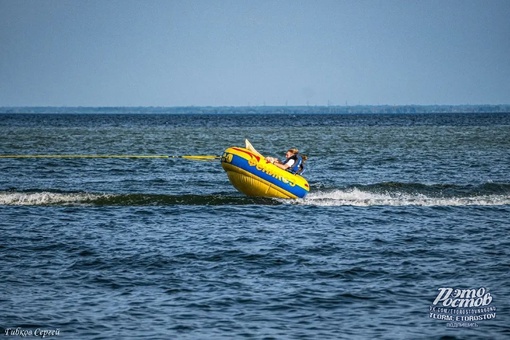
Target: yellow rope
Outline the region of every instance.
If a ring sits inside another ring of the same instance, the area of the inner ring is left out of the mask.
[[[210,160],[219,159],[219,156],[211,155],[189,155],[179,156],[157,155],[91,155],[74,155],[70,154],[66,155],[54,155],[36,154],[31,155],[0,155],[0,158],[181,158],[195,160]]]

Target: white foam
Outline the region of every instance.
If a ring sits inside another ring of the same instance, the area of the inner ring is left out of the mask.
[[[0,205],[19,205],[19,206],[36,205],[71,204],[84,203],[106,196],[102,195],[83,193],[64,193],[42,192],[33,193],[5,192],[0,192]]]
[[[356,188],[348,189],[309,193],[306,198],[290,202],[299,204],[321,206],[478,206],[487,206],[510,205],[510,196],[506,195],[486,195],[463,197],[433,197],[418,193],[414,194],[397,192],[385,193],[374,193]],[[31,193],[13,192],[0,192],[0,205],[28,206],[47,205],[90,204],[96,200],[111,197],[111,195],[86,193],[66,193],[44,192]],[[286,200],[282,200],[283,203],[290,203]]]
[[[336,190],[328,192],[321,192],[311,193],[299,202],[300,204],[322,206],[473,206],[478,205],[482,206],[505,205],[510,205],[510,197],[501,195],[490,195],[467,197],[433,197],[422,194],[412,194],[396,192],[388,193],[374,193],[354,188],[355,189]]]

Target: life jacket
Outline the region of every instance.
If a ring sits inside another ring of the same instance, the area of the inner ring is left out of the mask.
[[[299,167],[298,172],[297,170],[296,174],[302,175],[305,171],[304,163],[306,162],[302,161],[300,166]]]
[[[302,157],[298,154],[296,155],[294,155],[284,161],[283,164],[285,164],[288,162],[292,159],[294,160],[294,164],[290,167],[286,169],[288,171],[294,174],[299,173],[297,172],[301,173],[305,170],[303,169],[302,168],[300,172],[300,168],[303,162],[302,161]]]

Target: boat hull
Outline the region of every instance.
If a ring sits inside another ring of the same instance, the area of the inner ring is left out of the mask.
[[[268,162],[264,157],[245,148],[237,147],[232,147],[225,150],[221,159],[221,163],[232,185],[239,191],[247,196],[262,197],[287,198],[304,198],[309,191],[309,185],[306,179],[302,176],[293,174],[274,165]]]

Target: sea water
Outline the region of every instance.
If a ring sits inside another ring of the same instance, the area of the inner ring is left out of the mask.
[[[229,146],[243,146],[245,137],[264,155],[281,157],[292,146],[309,156],[305,176],[312,187],[306,199],[290,200],[245,197],[232,187],[218,160],[204,161],[170,158],[0,158],[0,332],[8,337],[39,336],[68,339],[220,339],[231,338],[280,339],[330,339],[506,338],[510,336],[510,114],[293,114],[219,114],[0,114],[0,155],[220,155]]]

